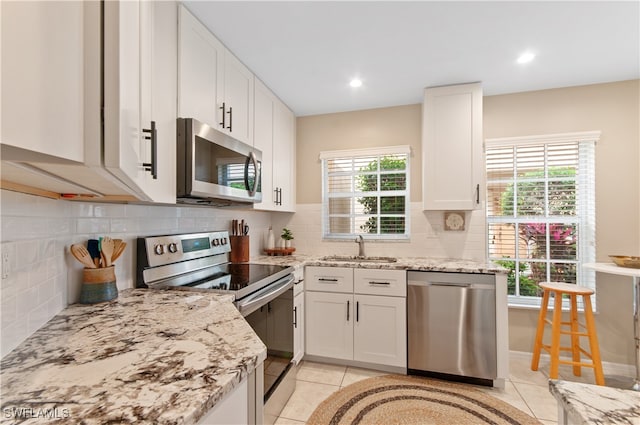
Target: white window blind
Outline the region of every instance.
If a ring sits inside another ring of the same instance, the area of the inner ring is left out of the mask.
[[[510,305],[539,305],[542,292],[538,284],[545,281],[565,282],[595,288],[595,272],[582,269],[582,263],[595,261],[595,142],[600,134],[595,132],[569,135],[556,135],[511,139],[488,140],[486,150],[488,259],[509,268],[508,284]]]
[[[369,239],[407,239],[409,235],[409,156],[410,150],[408,146],[394,146],[384,148],[360,150],[330,151],[321,153],[323,180],[323,237],[329,239],[345,239],[360,235]]]

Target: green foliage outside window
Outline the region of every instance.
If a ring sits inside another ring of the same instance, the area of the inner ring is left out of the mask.
[[[362,205],[364,214],[374,214],[359,228],[365,233],[378,234],[378,200],[380,203],[380,212],[381,234],[405,234],[405,222],[404,217],[385,217],[385,214],[405,214],[406,196],[378,196],[365,196],[358,198],[358,202]],[[399,158],[394,156],[380,157],[379,168],[377,159],[358,170],[363,174],[356,176],[356,187],[358,191],[365,192],[406,190],[406,172],[398,173],[380,173],[380,188],[378,188],[378,171],[406,170],[406,158]]]
[[[567,167],[553,167],[548,170],[547,185],[545,185],[543,170],[528,172],[521,176],[515,184],[509,184],[501,196],[500,205],[503,216],[514,216],[514,192],[517,188],[515,208],[518,216],[545,217],[545,186],[547,186],[547,207],[549,217],[568,216],[576,216],[576,197],[575,168]],[[520,223],[517,228],[518,238],[531,248],[530,258],[543,260],[551,258],[558,260],[575,260],[577,256],[577,228],[575,224],[549,223],[548,233],[551,252],[547,253],[547,223]],[[576,263],[544,262],[519,263],[520,295],[541,296],[537,283],[547,280],[547,264],[550,268],[550,275],[554,281],[564,281],[575,284],[576,274]],[[510,286],[509,294],[515,293],[515,261],[505,259],[494,261],[511,271],[508,276],[508,285],[513,284],[513,293]]]

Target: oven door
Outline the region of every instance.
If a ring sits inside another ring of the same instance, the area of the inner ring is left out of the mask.
[[[260,202],[262,198],[261,191],[261,151],[254,148],[194,119],[178,119],[177,198],[206,198],[223,199],[242,202]]]
[[[249,302],[252,312],[244,316],[246,320],[267,347],[267,357],[265,361],[263,381],[264,385],[264,424],[269,425],[274,423],[292,394],[295,390],[297,370],[297,366],[293,359],[293,280],[291,275],[281,279],[282,284],[277,286],[281,289],[273,290],[269,296],[257,295]]]
[[[236,307],[241,314],[245,317],[252,313],[261,307],[266,305],[271,301],[283,294],[289,289],[293,288],[294,276],[291,274],[282,278],[258,291],[253,293],[242,299],[235,302]]]

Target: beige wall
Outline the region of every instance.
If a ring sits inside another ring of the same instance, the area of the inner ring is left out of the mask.
[[[597,261],[608,261],[608,254],[640,255],[640,80],[484,97],[484,138],[492,138],[598,130],[603,133],[596,147],[596,249]],[[632,287],[630,278],[601,274],[597,274],[597,327],[603,359],[612,362],[632,364],[634,356],[632,313]],[[534,335],[538,310],[510,309],[510,347],[515,350],[530,351]]]
[[[631,81],[495,96],[484,97],[484,138],[507,137],[598,130],[603,133],[596,149],[597,261],[607,261],[607,254],[640,255],[640,81]],[[317,204],[321,202],[321,171],[318,156],[320,151],[327,150],[408,144],[412,146],[411,202],[421,201],[421,152],[420,145],[421,123],[421,104],[371,110],[303,117],[297,119],[297,200],[299,204]],[[603,274],[597,274],[598,305],[597,324],[603,360],[612,362],[632,364],[634,358],[631,279]],[[531,351],[538,310],[510,309],[510,349],[521,351]],[[436,231],[431,241],[413,241],[409,244],[448,242]],[[437,228],[438,217],[427,217],[427,225]],[[448,252],[462,252],[463,241],[454,241],[456,249]]]
[[[411,145],[411,201],[421,200],[421,182],[421,104],[404,106],[340,113],[301,117],[297,119],[297,204],[321,203],[321,167],[319,156],[320,151],[401,145]]]

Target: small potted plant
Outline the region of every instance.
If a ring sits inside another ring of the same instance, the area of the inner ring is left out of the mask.
[[[294,238],[292,233],[291,230],[287,229],[288,228],[283,228],[281,236],[281,238],[284,242],[284,247],[286,248],[290,248],[291,246],[291,242]]]

